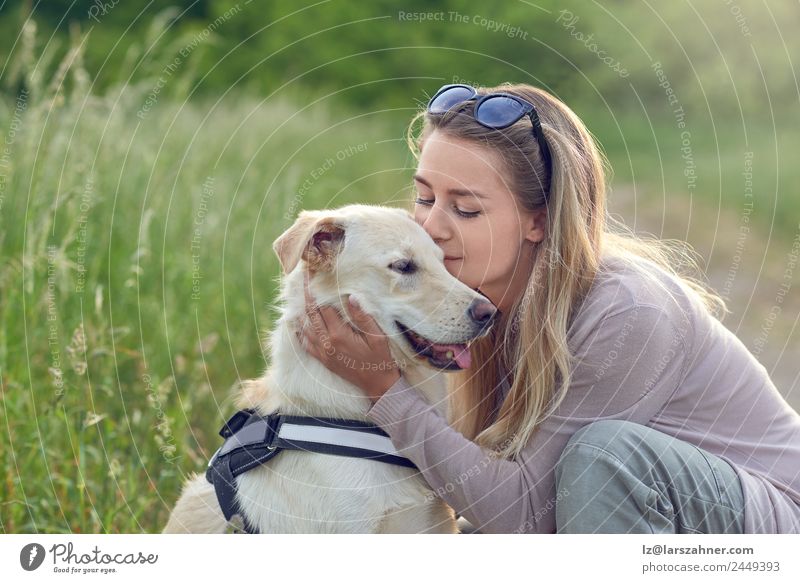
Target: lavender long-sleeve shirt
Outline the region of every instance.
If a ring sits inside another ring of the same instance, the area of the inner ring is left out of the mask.
[[[555,507],[560,495],[555,488],[554,467],[569,438],[581,427],[598,419],[622,419],[642,424],[695,445],[728,461],[739,474],[745,498],[745,533],[800,533],[800,417],[781,396],[764,368],[733,333],[728,330],[669,274],[647,263],[663,287],[654,284],[617,259],[607,258],[568,332],[568,344],[575,359],[574,375],[565,398],[554,416],[549,417],[515,460],[492,460],[482,448],[460,435],[402,376],[372,407],[367,416],[389,434],[396,448],[416,464],[434,491],[484,533],[522,532],[555,533]],[[501,400],[508,389],[507,383],[499,389]]]

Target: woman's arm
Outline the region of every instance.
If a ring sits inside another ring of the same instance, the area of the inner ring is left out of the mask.
[[[373,404],[367,416],[389,434],[395,446],[419,468],[437,496],[444,499],[458,512],[486,532],[510,532],[525,526],[525,521],[533,517],[531,494],[534,487],[523,467],[517,462],[490,459],[481,448],[450,427],[446,421],[393,366],[379,376],[374,372],[386,367],[348,367],[343,362],[373,362],[391,358],[388,342],[373,318],[351,303],[349,316],[358,329],[353,329],[333,307],[317,307],[305,281],[306,315],[310,324],[304,328],[302,342],[305,349],[333,372],[361,388]]]
[[[341,370],[341,361],[366,362],[389,358],[388,341],[368,314],[359,315],[360,325],[372,330],[366,340],[331,307],[316,309],[309,297],[309,318],[323,316],[325,334],[305,334],[305,348],[330,369],[361,388],[374,404],[367,416],[387,432],[396,448],[419,468],[433,492],[485,533],[523,532],[555,533],[555,504],[569,492],[556,492],[555,467],[568,440],[582,426],[599,419],[624,419],[645,424],[663,407],[678,386],[686,360],[682,337],[663,310],[654,306],[636,305],[610,315],[603,310],[595,311],[570,339],[570,351],[576,358],[568,394],[557,413],[543,422],[515,460],[493,459],[479,446],[458,433],[402,376],[365,376],[346,367]],[[326,349],[320,338],[326,338],[330,350]],[[346,359],[336,359],[333,354],[345,355]]]
[[[519,462],[493,459],[479,446],[464,437],[450,426],[435,408],[429,405],[417,390],[402,377],[369,409],[367,417],[386,431],[401,454],[415,463],[432,489],[434,495],[441,498],[483,532],[507,533],[517,531],[532,531],[534,526],[524,528],[533,517],[537,486]]]
[[[556,531],[555,508],[558,501],[569,494],[568,489],[556,490],[555,466],[570,437],[585,424],[601,419],[623,419],[645,424],[664,406],[679,384],[686,360],[682,336],[660,309],[649,306],[636,306],[624,312],[605,317],[584,337],[575,339],[576,362],[567,398],[554,416],[545,420],[517,458],[513,460],[492,459],[482,448],[453,429],[435,408],[427,403],[422,395],[401,376],[368,411],[367,417],[385,430],[400,453],[415,463],[436,495],[443,499],[481,531],[488,533],[552,533]]]

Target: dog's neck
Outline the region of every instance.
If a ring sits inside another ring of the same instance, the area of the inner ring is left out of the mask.
[[[366,414],[372,403],[361,389],[333,373],[303,348],[296,335],[299,320],[306,321],[304,302],[303,273],[298,269],[284,278],[282,289],[282,314],[270,335],[269,345],[271,366],[266,374],[246,387],[242,406],[256,407],[263,415],[278,411],[284,414],[345,418],[366,420]],[[415,362],[403,369],[402,375],[426,400],[446,416],[446,381],[444,374],[432,370],[421,363]]]

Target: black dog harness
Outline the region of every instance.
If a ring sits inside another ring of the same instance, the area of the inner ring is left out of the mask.
[[[306,451],[325,454],[362,458],[417,469],[411,461],[399,455],[386,432],[373,424],[356,420],[273,414],[262,416],[253,409],[247,409],[236,412],[218,433],[226,440],[210,459],[205,478],[214,486],[217,498],[226,520],[230,521],[233,516],[238,514],[242,519],[245,531],[252,534],[258,533],[257,529],[250,525],[236,503],[236,477],[265,463],[285,449]]]

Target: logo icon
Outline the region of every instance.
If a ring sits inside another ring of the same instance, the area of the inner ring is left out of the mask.
[[[45,558],[45,550],[43,546],[37,543],[30,543],[23,547],[20,553],[20,563],[23,569],[27,571],[33,571],[40,567]]]

